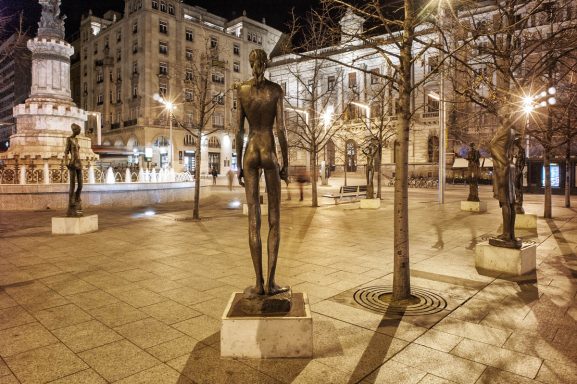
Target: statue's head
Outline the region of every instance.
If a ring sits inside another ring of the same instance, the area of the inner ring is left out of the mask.
[[[253,74],[257,84],[262,82],[264,78],[264,71],[265,71],[268,59],[267,55],[265,51],[261,49],[255,49],[250,52],[249,57],[249,62],[251,66]]]
[[[74,135],[76,135],[80,134],[81,130],[81,127],[77,124],[73,123],[71,126],[72,131]]]

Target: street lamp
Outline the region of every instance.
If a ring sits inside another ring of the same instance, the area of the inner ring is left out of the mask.
[[[309,112],[303,109],[287,107],[286,106],[285,110],[293,111],[305,115],[305,122],[308,127],[309,121]]]
[[[173,165],[173,148],[172,127],[172,123],[173,111],[177,108],[173,103],[157,93],[154,93],[153,99],[164,105],[164,106],[169,118],[169,169],[172,169]]]

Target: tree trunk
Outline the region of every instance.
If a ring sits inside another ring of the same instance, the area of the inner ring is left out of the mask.
[[[565,164],[565,207],[567,208],[571,207],[571,197],[570,199],[571,191],[571,160],[570,162],[571,154],[571,144],[570,140],[568,140],[566,149]]]
[[[408,161],[411,97],[411,66],[412,44],[414,33],[413,23],[414,13],[413,0],[405,0],[405,13],[404,28],[400,56],[400,76],[399,93],[401,114],[397,128],[397,141],[395,171],[394,204],[394,264],[393,287],[393,300],[398,301],[410,298],[409,232],[408,211]]]
[[[376,198],[381,199],[381,185],[382,181],[381,168],[382,148],[382,144],[379,144],[378,151],[375,168],[377,172],[377,193]]]
[[[200,179],[201,161],[201,140],[202,130],[198,129],[197,139],[195,147],[195,186],[193,208],[193,220],[200,220],[199,204],[200,196],[200,191],[201,183]]]
[[[317,155],[316,150],[311,151],[310,164],[311,172],[310,172],[312,191],[312,207],[318,207],[317,183],[318,178],[317,161]]]

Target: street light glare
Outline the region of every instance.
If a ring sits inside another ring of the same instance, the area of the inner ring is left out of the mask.
[[[325,127],[330,125],[333,115],[334,111],[334,107],[332,105],[328,105],[323,115],[323,122],[325,126]]]
[[[555,95],[556,93],[556,89],[555,87],[551,87],[548,89],[548,93],[551,95]]]
[[[175,106],[172,102],[168,101],[164,101],[164,104],[166,108],[170,111],[172,111],[177,108]]]
[[[547,101],[548,104],[551,105],[555,105],[556,103],[556,98],[554,97],[550,97]]]

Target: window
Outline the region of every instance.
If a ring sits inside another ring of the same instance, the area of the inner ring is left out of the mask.
[[[262,45],[262,36],[253,32],[248,32],[247,36],[247,40],[254,43],[261,45]]]
[[[426,112],[438,112],[439,110],[439,102],[438,98],[432,95],[427,95],[426,106]]]
[[[97,54],[98,52],[98,44],[96,41],[94,44],[94,54]]]
[[[240,62],[236,61],[233,64],[233,71],[239,73],[240,71]]]
[[[109,103],[112,104],[113,104],[113,92],[111,89],[109,92]]]
[[[233,110],[236,110],[238,107],[238,101],[236,97],[233,100]]]
[[[97,83],[102,83],[103,81],[103,73],[100,69],[98,72],[97,70]]]
[[[169,33],[168,32],[168,23],[165,21],[159,21],[159,32],[165,34]]]
[[[116,102],[119,103],[121,102],[121,91],[122,90],[118,89],[116,95]]]
[[[168,64],[165,62],[160,62],[159,65],[159,74],[164,75],[168,75]]]
[[[218,93],[214,95],[213,98],[214,103],[221,105],[224,105],[224,95],[222,93]]]
[[[112,83],[113,79],[113,73],[111,69],[109,72],[109,79]]]
[[[117,30],[116,36],[117,42],[120,42],[122,39],[122,34],[120,30],[118,32]]]
[[[85,81],[83,84],[83,90],[84,94],[87,94],[88,92],[88,85]]]
[[[84,68],[84,76],[87,76],[87,66],[85,63]]]
[[[134,22],[132,26],[132,31],[134,34],[138,32],[138,22]]]
[[[224,75],[220,73],[213,73],[212,76],[212,81],[216,83],[224,84],[225,81],[224,76]]]
[[[328,76],[327,81],[327,87],[329,91],[330,91],[334,90],[336,81],[335,76]]]
[[[381,83],[380,82],[379,69],[377,68],[371,70],[371,83],[372,85]]]
[[[187,41],[193,41],[193,31],[189,29],[186,29],[185,36]]]
[[[138,74],[138,65],[137,61],[134,61],[133,64],[133,74]]]
[[[83,57],[86,61],[87,57],[87,50],[85,47],[83,50]]]
[[[439,63],[438,56],[431,56],[433,57],[429,57],[427,63],[427,72],[430,73],[437,73],[439,68]]]
[[[187,146],[194,146],[195,144],[194,136],[190,134],[186,134],[184,138],[184,145]]]
[[[188,89],[185,89],[185,101],[190,102],[191,100],[192,102],[193,96],[192,90]]]
[[[173,5],[171,4],[169,4],[168,7],[168,12],[170,15],[174,15],[175,14],[175,10]]]
[[[185,80],[188,81],[192,81],[193,79],[193,74],[192,69],[186,69],[185,76]]]
[[[428,162],[433,163],[440,161],[439,160],[439,138],[436,136],[432,136],[428,138]]]
[[[160,84],[159,85],[159,93],[162,97],[163,96],[167,95],[167,84],[162,83]]]
[[[103,94],[101,93],[99,93],[97,99],[97,105],[102,105],[103,103]]]
[[[222,113],[216,112],[213,115],[213,127],[220,127],[220,128],[224,127],[224,116]]]
[[[116,58],[117,62],[120,62],[122,58],[121,55],[121,50],[122,49],[118,48],[116,54]]]
[[[283,88],[283,92],[286,96],[287,87],[287,83],[286,82],[282,82],[281,85],[282,90]]]
[[[132,51],[133,53],[137,53],[138,51],[138,41],[136,40],[134,41],[133,42]]]
[[[117,75],[116,77],[117,81],[121,81],[121,68],[117,68]]]
[[[163,12],[167,12],[167,5],[165,1],[161,1],[160,4],[160,10]]]
[[[211,148],[221,148],[220,143],[217,137],[213,136],[210,136],[208,140],[208,147]]]
[[[186,56],[186,60],[188,61],[192,61],[193,59],[193,53],[192,49],[186,49],[185,56]]]
[[[159,53],[162,54],[168,54],[168,43],[166,42],[161,42],[163,41],[159,42]]]
[[[218,48],[218,39],[216,37],[212,36],[211,35],[210,47],[211,49],[215,49]]]
[[[349,88],[356,88],[357,86],[356,72],[350,72],[348,75],[348,84]]]
[[[135,84],[132,89],[132,96],[133,98],[137,98],[138,96],[138,85]]]
[[[156,0],[152,0],[152,8],[154,9],[158,9],[158,1]]]
[[[236,43],[234,43],[233,46],[233,51],[234,55],[240,55],[240,45]]]

